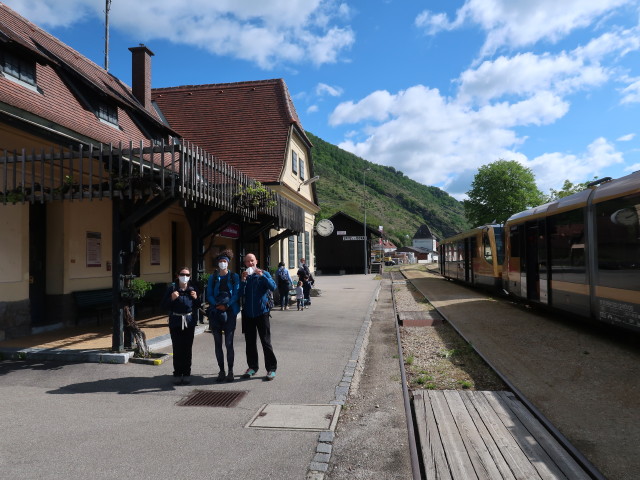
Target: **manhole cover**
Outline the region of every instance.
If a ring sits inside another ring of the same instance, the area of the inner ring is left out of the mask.
[[[297,430],[316,431],[334,431],[340,410],[340,405],[311,404],[303,405],[279,404],[268,404],[262,406],[252,419],[247,423],[246,427],[269,429]]]
[[[195,390],[186,398],[177,403],[178,406],[196,406],[219,407],[233,407],[246,395],[247,391],[215,391]]]

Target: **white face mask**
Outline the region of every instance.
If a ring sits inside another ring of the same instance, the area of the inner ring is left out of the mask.
[[[219,269],[222,270],[226,270],[228,266],[228,263],[226,262],[219,262],[218,265]]]
[[[190,278],[190,276],[179,276],[179,281],[184,284],[188,282]]]

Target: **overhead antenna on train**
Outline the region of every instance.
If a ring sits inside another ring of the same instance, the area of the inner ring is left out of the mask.
[[[588,188],[596,186],[602,183],[608,182],[612,180],[612,178],[610,177],[603,177],[605,178],[594,180],[594,181],[587,184],[587,186]]]

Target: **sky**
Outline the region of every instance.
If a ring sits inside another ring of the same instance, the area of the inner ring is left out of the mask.
[[[131,58],[128,48],[143,43],[153,52],[152,81],[154,87],[222,83],[277,78],[285,79],[304,129],[371,162],[396,168],[420,183],[440,187],[458,199],[464,199],[478,168],[500,159],[515,160],[532,170],[542,192],[560,188],[566,179],[576,183],[608,176],[618,178],[640,169],[640,0],[344,0],[111,0],[109,71],[131,85]],[[104,63],[104,0],[10,0],[3,2],[102,67]]]

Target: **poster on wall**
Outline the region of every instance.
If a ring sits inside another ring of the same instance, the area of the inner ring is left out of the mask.
[[[101,267],[101,232],[86,232],[86,267]]]
[[[161,261],[160,246],[160,237],[151,237],[150,240],[151,254],[150,265],[160,265]]]

